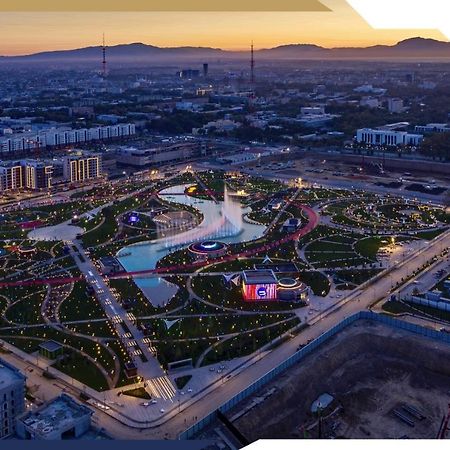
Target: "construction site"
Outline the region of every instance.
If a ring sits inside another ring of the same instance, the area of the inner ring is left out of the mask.
[[[296,365],[221,417],[202,437],[216,440],[219,448],[225,443],[228,447],[235,448],[260,439],[306,439],[329,438],[365,439],[409,438],[413,439],[446,438],[449,418],[450,384],[450,347],[443,343],[375,322],[359,320],[332,338]]]

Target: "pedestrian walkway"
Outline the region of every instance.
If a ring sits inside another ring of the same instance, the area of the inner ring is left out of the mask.
[[[177,393],[176,389],[173,385],[171,381],[167,376],[146,380],[147,387],[146,388],[153,398],[161,398],[165,400],[170,400],[174,398]]]

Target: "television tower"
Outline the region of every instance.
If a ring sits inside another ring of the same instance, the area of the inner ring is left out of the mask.
[[[255,79],[255,75],[254,71],[255,67],[254,52],[254,45],[252,40],[251,45],[251,73],[250,77],[251,79],[251,83],[253,86]]]
[[[103,55],[102,62],[102,74],[103,78],[106,78],[107,74],[107,70],[106,51],[105,36],[103,32],[102,57]]]

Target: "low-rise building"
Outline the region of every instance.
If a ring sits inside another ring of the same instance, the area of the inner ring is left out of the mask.
[[[285,232],[291,233],[296,231],[301,225],[301,220],[297,218],[289,218],[284,222],[282,226],[282,230]]]
[[[64,347],[59,343],[55,341],[51,340],[43,342],[39,345],[39,354],[45,358],[49,359],[50,360],[55,360],[62,356],[64,351]]]
[[[273,270],[244,270],[242,273],[242,287],[243,297],[245,301],[258,301],[273,300],[277,299],[277,288],[278,282]]]
[[[16,428],[17,435],[22,439],[31,440],[53,440],[74,439],[79,438],[89,430],[91,426],[91,418],[93,414],[93,410],[84,405],[78,403],[72,398],[66,394],[62,395],[36,409],[26,413],[18,418]]]
[[[375,146],[398,146],[402,145],[409,146],[418,146],[423,140],[423,135],[409,133],[405,131],[389,130],[384,130],[364,128],[357,130],[356,139],[357,142]]]
[[[426,125],[419,125],[415,127],[415,132],[418,133],[446,133],[450,132],[450,124],[446,123],[430,123]]]
[[[117,163],[137,167],[156,166],[169,163],[174,163],[197,157],[204,156],[208,153],[209,149],[208,145],[203,142],[185,142],[181,142],[166,144],[161,144],[151,148],[143,149],[132,147],[123,147],[118,149],[116,153]]]
[[[100,270],[103,275],[107,275],[118,272],[122,271],[123,269],[119,261],[115,257],[111,256],[106,256],[101,258],[100,258],[99,262],[100,268]]]

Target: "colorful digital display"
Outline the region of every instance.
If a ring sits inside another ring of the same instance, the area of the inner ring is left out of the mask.
[[[277,298],[277,283],[263,284],[254,284],[246,285],[244,282],[243,287],[243,295],[245,301],[256,301],[273,300]]]

